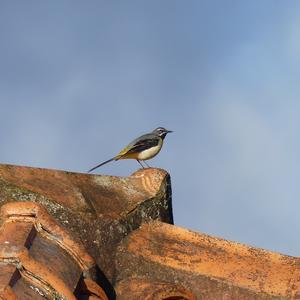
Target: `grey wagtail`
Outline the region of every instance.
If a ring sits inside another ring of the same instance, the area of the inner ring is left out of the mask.
[[[158,127],[150,133],[142,135],[134,140],[114,157],[108,160],[103,162],[89,170],[88,173],[105,164],[110,162],[114,160],[116,161],[122,159],[135,159],[144,169],[144,167],[140,161],[144,161],[152,158],[158,154],[162,147],[164,139],[168,133],[173,132],[162,127]],[[149,167],[146,162],[144,163]]]

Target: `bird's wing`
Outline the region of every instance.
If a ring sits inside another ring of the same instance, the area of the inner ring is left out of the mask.
[[[158,146],[160,139],[161,138],[153,134],[146,134],[136,139],[123,149],[122,149],[116,157],[120,158],[125,155],[127,154],[134,153],[138,153],[148,149],[152,147]]]

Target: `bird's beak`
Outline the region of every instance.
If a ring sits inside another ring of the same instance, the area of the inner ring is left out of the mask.
[[[172,133],[173,131],[168,130],[167,133]]]

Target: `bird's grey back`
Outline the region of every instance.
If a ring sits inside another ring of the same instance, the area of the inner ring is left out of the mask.
[[[145,134],[133,140],[128,146],[132,146],[139,142],[143,140],[149,140],[153,139],[157,140],[159,138],[156,134],[152,133],[147,133],[149,134]]]

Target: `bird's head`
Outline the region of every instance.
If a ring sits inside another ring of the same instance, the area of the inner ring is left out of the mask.
[[[154,129],[152,133],[153,133],[157,135],[163,139],[164,139],[167,134],[173,132],[173,131],[168,130],[162,127],[157,127],[159,128]]]

